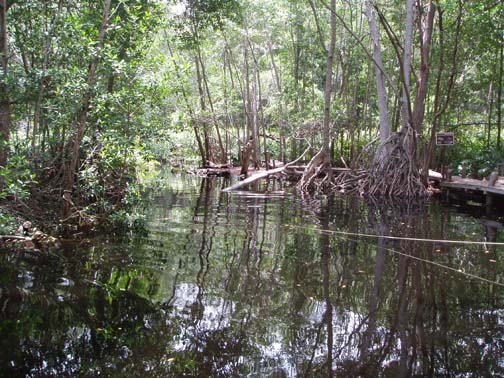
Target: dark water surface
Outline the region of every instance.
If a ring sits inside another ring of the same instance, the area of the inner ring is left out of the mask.
[[[270,184],[269,190],[276,190],[272,197],[256,193],[221,193],[221,189],[229,184],[222,179],[172,177],[164,188],[149,194],[148,237],[127,242],[104,244],[44,256],[4,251],[0,255],[0,377],[298,377],[504,377],[504,287],[502,254],[504,246],[487,244],[445,244],[434,241],[389,239],[364,235],[391,235],[409,238],[504,242],[501,219],[479,219],[430,200],[427,206],[372,204],[354,198],[340,197],[304,201],[291,190]]]

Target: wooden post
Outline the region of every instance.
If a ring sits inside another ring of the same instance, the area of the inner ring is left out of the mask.
[[[497,171],[495,171],[490,174],[488,182],[488,186],[495,186],[496,183],[498,179],[499,175]]]
[[[487,192],[485,200],[486,210],[488,214],[490,212],[493,205],[493,196],[492,194]],[[490,174],[488,181],[488,186],[495,186],[499,176],[499,172],[495,171]]]
[[[493,204],[493,195],[489,193],[486,193],[485,200],[486,209],[489,210],[492,208]]]
[[[446,171],[446,180],[449,182],[453,181],[452,180],[453,169],[449,168]]]

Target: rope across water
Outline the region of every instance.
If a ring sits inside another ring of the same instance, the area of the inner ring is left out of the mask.
[[[380,238],[392,240],[402,240],[426,242],[437,243],[461,244],[478,245],[493,245],[504,246],[504,243],[500,242],[483,242],[473,241],[451,240],[424,239],[420,238],[410,238],[391,236],[383,236],[379,235],[355,233],[351,232],[319,229],[310,227],[306,227],[291,225],[285,225],[285,228],[305,230],[311,230],[320,234],[333,235],[339,239],[352,241],[357,243],[359,240],[350,238],[351,236],[377,239]],[[425,259],[402,252],[396,250],[391,248],[385,248],[386,251],[422,262],[447,270],[463,275],[469,278],[477,280],[494,285],[504,287],[504,283],[490,280],[449,266],[433,261]]]

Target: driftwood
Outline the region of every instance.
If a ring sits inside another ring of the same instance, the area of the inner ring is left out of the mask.
[[[206,161],[206,163],[204,167],[203,168],[219,169],[232,168],[232,164],[227,163],[223,164],[217,164],[211,161]]]
[[[13,235],[0,235],[0,240],[15,240],[28,241],[32,241],[32,238],[30,237],[21,236]]]
[[[229,187],[222,190],[224,192],[230,192],[250,184],[259,180],[270,176],[276,174],[283,172],[288,167],[293,165],[302,159],[309,150],[308,147],[298,158],[293,161],[288,163],[281,167],[274,169],[260,172],[249,177]]]

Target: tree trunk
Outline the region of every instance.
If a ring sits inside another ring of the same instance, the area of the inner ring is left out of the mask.
[[[504,62],[503,64],[504,56],[504,42],[501,38],[501,41],[499,51],[499,69],[498,88],[497,101],[496,105],[497,111],[497,148],[500,149],[501,147],[501,141],[502,119],[502,102],[503,82],[503,78]]]
[[[206,166],[209,162],[213,162],[213,158],[212,147],[209,138],[208,127],[208,123],[206,119],[200,121],[203,126],[203,131],[205,158],[202,166]],[[206,109],[205,97],[202,84],[202,80],[200,70],[200,62],[197,56],[195,60],[197,80],[201,111],[204,113]]]
[[[417,133],[420,134],[422,130],[425,111],[425,101],[427,94],[428,88],[429,70],[430,72],[429,61],[430,47],[432,38],[434,14],[435,14],[435,7],[431,0],[428,5],[426,14],[422,19],[422,30],[420,55],[421,59],[420,66],[420,73],[418,77],[412,117],[412,125]]]
[[[55,14],[45,40],[45,44],[43,53],[42,74],[41,80],[39,86],[39,90],[36,101],[33,126],[31,146],[32,150],[32,158],[35,163],[38,154],[37,147],[37,143],[36,143],[40,127],[42,111],[42,102],[44,98],[47,82],[46,78],[49,62],[49,55],[52,44],[52,38],[55,26],[61,12],[63,4],[62,0],[59,0],[57,13]]]
[[[380,134],[380,141],[383,146],[390,136],[390,124],[388,114],[387,95],[384,83],[384,79],[383,72],[384,72],[381,51],[379,35],[376,23],[372,6],[370,1],[366,1],[365,8],[365,12],[368,19],[373,45],[373,58],[375,62],[376,81],[378,96],[379,119],[380,127],[379,126]]]
[[[261,127],[263,131],[264,136],[263,145],[263,149],[266,156],[266,133],[265,126],[264,113],[262,107],[262,90],[260,78],[260,69],[258,60],[256,56],[251,42],[249,38],[248,39],[250,49],[254,63],[254,87],[253,95],[254,105],[253,110],[254,118],[254,138],[257,142],[254,152],[255,167],[259,168],[261,164],[260,145],[260,132],[259,128]]]
[[[462,1],[458,0],[458,14],[457,16],[454,46],[451,59],[452,67],[451,73],[448,82],[446,94],[442,97],[446,99],[441,107],[441,90],[442,74],[445,66],[444,59],[444,41],[443,10],[437,6],[438,14],[439,46],[440,52],[436,82],[434,101],[434,118],[430,132],[431,134],[428,150],[425,156],[422,172],[423,176],[423,181],[427,183],[428,170],[435,157],[435,135],[440,126],[442,116],[448,107],[455,81],[455,77],[457,70],[457,58],[459,42],[461,30],[461,26],[463,7]]]
[[[323,133],[323,139],[322,152],[328,159],[330,148],[330,143],[331,139],[330,134],[330,123],[331,117],[330,112],[331,102],[332,74],[336,40],[336,4],[335,0],[331,0],[331,29],[330,42],[327,55],[324,92],[324,110]]]
[[[197,49],[198,57],[201,69],[201,72],[210,108],[212,114],[212,118],[216,132],[218,142],[221,155],[221,162],[224,163],[225,159],[226,152],[224,149],[219,127],[215,113],[212,99],[208,84],[207,76],[206,71],[202,57],[201,51],[199,45],[198,45]]]
[[[331,113],[330,115],[331,100],[333,65],[336,41],[336,0],[331,0],[330,8],[331,16],[331,29],[330,40],[327,52],[326,68],[324,90],[324,105],[323,138],[321,150],[313,157],[307,166],[303,175],[297,186],[303,192],[309,192],[315,189],[320,191],[324,191],[328,188],[332,188],[332,181],[333,177],[331,163],[331,151],[330,147],[331,141],[330,131],[331,123],[330,125]],[[315,181],[322,173],[324,177],[315,185]]]
[[[258,144],[256,128],[256,121],[254,114],[253,97],[251,91],[250,75],[249,56],[249,48],[248,37],[244,41],[244,54],[245,84],[246,119],[248,143],[244,148],[242,155],[244,157],[248,157],[248,160],[242,162],[242,174],[244,169],[244,164],[248,166],[250,157],[248,152],[251,148],[250,154],[251,152],[254,159],[254,163],[257,167],[258,162],[256,161],[258,157]]]
[[[410,94],[410,85],[411,63],[412,48],[413,26],[413,18],[414,0],[407,0],[406,5],[406,19],[405,38],[404,47],[403,70],[402,102],[401,110],[402,120],[402,129],[405,130],[408,126],[412,126],[411,121]]]
[[[181,86],[181,92],[185,103],[191,117],[191,126],[194,132],[198,147],[200,155],[201,161],[201,165],[204,166],[205,164],[205,151],[198,129],[194,123],[196,122],[195,117],[194,111],[189,100],[186,92],[184,86]],[[180,75],[180,68],[176,62],[173,58],[174,56],[170,45],[168,40],[168,36],[165,35],[167,47],[171,57],[172,57],[176,76],[179,82],[183,82]]]
[[[490,83],[488,95],[487,100],[488,105],[487,112],[487,132],[486,149],[490,148],[491,137],[492,115],[494,97],[493,92],[494,92],[493,87],[493,81],[490,82]],[[494,72],[495,74],[495,69]]]
[[[268,38],[268,49],[271,61],[271,65],[274,75],[276,85],[279,98],[279,115],[278,122],[280,142],[279,150],[280,160],[285,163],[286,162],[285,145],[285,134],[283,120],[284,115],[283,108],[283,102],[282,89],[280,77],[279,72],[276,65],[273,53],[271,38]]]
[[[73,145],[69,162],[65,168],[64,180],[63,181],[65,193],[66,197],[71,197],[79,158],[79,152],[80,146],[85,130],[90,104],[94,96],[94,92],[93,88],[96,82],[96,72],[98,64],[100,52],[102,48],[109,19],[109,13],[111,4],[111,0],[105,0],[104,9],[102,15],[102,20],[100,25],[96,50],[90,64],[86,92],[83,99],[82,106],[77,123],[73,138]],[[64,218],[68,217],[70,210],[70,201],[64,201],[63,214]]]
[[[7,11],[7,0],[0,0],[0,55],[1,53],[0,64],[3,72],[0,83],[0,166],[5,167],[8,157],[10,133],[10,101],[9,92],[7,84],[8,66],[8,58],[9,56],[6,17]]]

